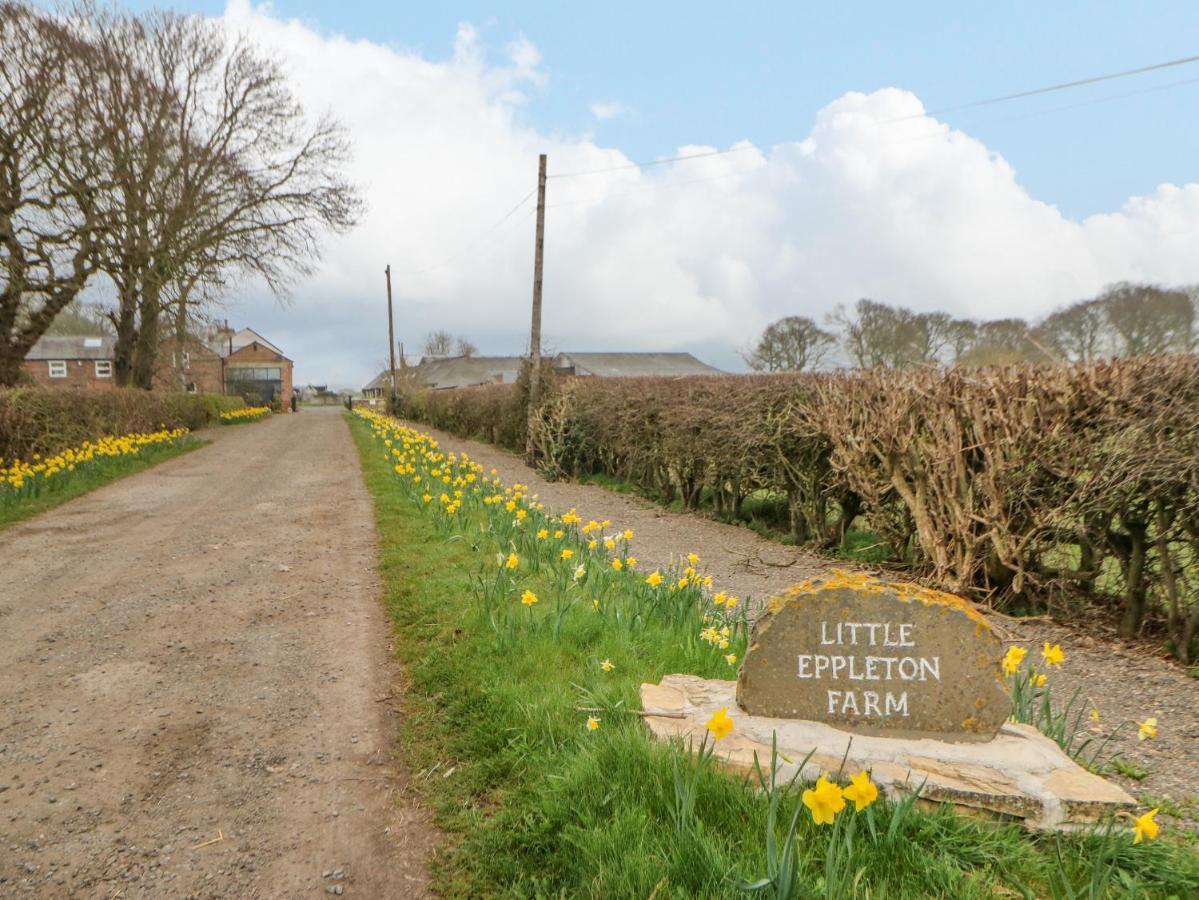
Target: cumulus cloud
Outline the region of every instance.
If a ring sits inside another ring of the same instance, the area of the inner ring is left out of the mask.
[[[617,101],[600,101],[591,104],[590,110],[594,118],[601,120],[608,120],[618,118],[626,113],[626,107],[621,103]]]
[[[862,297],[975,317],[1036,316],[1118,279],[1199,282],[1199,184],[1164,185],[1109,212],[1074,221],[1026,192],[1009,163],[976,139],[924,115],[919,98],[898,88],[846,94],[819,111],[814,122],[793,122],[798,140],[769,147],[678,147],[670,155],[722,153],[653,168],[630,168],[627,156],[588,137],[537,132],[523,110],[532,91],[550,90],[538,49],[522,37],[510,43],[502,61],[488,61],[471,26],[460,27],[451,57],[436,61],[399,48],[332,35],[236,0],[224,15],[230,29],[247,33],[286,61],[302,99],[314,111],[332,110],[349,127],[357,150],[350,175],[363,185],[371,208],[355,232],[329,242],[318,274],[298,285],[289,305],[281,308],[254,285],[245,285],[228,315],[267,334],[297,361],[299,379],[362,384],[387,354],[383,265],[393,265],[398,337],[411,349],[434,327],[464,334],[488,353],[523,353],[527,338],[533,250],[532,197],[538,152],[548,153],[551,176],[609,167],[610,173],[552,178],[548,184],[544,324],[547,345],[559,349],[625,350],[688,349],[715,365],[737,367],[736,351],[780,315],[803,314],[819,319],[835,305]]]

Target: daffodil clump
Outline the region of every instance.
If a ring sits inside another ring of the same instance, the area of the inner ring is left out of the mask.
[[[14,459],[8,462],[0,460],[0,502],[6,505],[39,496],[46,490],[52,490],[69,481],[75,473],[90,470],[108,460],[139,455],[145,448],[173,444],[189,433],[187,428],[164,429],[149,433],[132,433],[116,437],[106,436],[44,457],[35,453],[30,460]]]
[[[220,419],[223,424],[237,424],[261,420],[271,414],[271,408],[267,406],[258,406],[254,407],[246,407],[220,413]]]
[[[1120,723],[1111,732],[1104,734],[1101,729],[1102,716],[1095,702],[1081,703],[1078,689],[1060,710],[1052,701],[1052,690],[1047,672],[1065,665],[1066,657],[1060,645],[1044,642],[1040,652],[1042,671],[1028,657],[1028,649],[1017,645],[1010,646],[1001,661],[1002,672],[1011,681],[1013,700],[1013,720],[1033,725],[1057,742],[1068,755],[1092,771],[1103,772],[1116,754],[1108,756],[1104,754],[1124,723]],[[1157,827],[1153,820],[1155,809],[1134,821],[1134,844],[1157,836]],[[1157,737],[1157,718],[1149,717],[1138,724],[1138,741]]]
[[[652,621],[691,629],[695,651],[727,672],[734,667],[744,647],[749,626],[741,600],[715,588],[711,575],[703,571],[701,557],[694,552],[679,556],[672,565],[643,572],[632,548],[634,532],[605,520],[587,519],[576,508],[554,515],[524,483],[504,484],[498,476],[463,453],[444,452],[431,436],[368,409],[355,412],[369,424],[400,486],[410,500],[432,518],[439,531],[447,536],[464,535],[490,551],[475,583],[484,616],[501,644],[510,647],[522,633],[544,629],[557,638],[569,616],[585,615],[597,619],[602,627],[634,632]]]
[[[765,757],[755,772],[737,774],[719,765],[728,748],[743,748],[742,716],[733,705],[711,711],[704,734],[690,748],[651,739],[643,724],[640,686],[679,671],[709,678],[732,678],[745,654],[745,609],[752,604],[709,583],[703,560],[685,553],[661,567],[638,559],[637,534],[576,509],[555,516],[525,485],[503,484],[496,473],[391,420],[364,415],[351,421],[380,534],[379,567],[395,628],[393,645],[407,672],[405,748],[415,788],[436,810],[449,849],[436,877],[441,892],[464,896],[740,897],[750,892],[775,897],[1069,896],[1053,889],[1058,854],[1012,825],[986,825],[898,797],[889,801],[856,766],[839,773],[836,761],[782,760],[812,776],[811,783],[793,782]],[[1112,842],[1123,842],[1111,883],[1133,885],[1147,896],[1191,896],[1199,875],[1167,838],[1134,850],[1121,822]],[[1070,888],[1089,882],[1093,861],[1105,861],[1090,836],[1061,837]],[[1151,816],[1140,827],[1142,844],[1153,836]]]

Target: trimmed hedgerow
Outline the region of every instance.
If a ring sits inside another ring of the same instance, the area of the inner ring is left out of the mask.
[[[1018,366],[972,369],[681,378],[554,379],[535,413],[532,441],[542,468],[552,476],[606,475],[694,509],[704,502],[734,515],[749,496],[772,495],[786,505],[793,539],[817,547],[837,546],[851,521],[860,520],[891,547],[895,558],[939,586],[1007,607],[1042,609],[1077,596],[1105,604],[1119,617],[1122,634],[1134,636],[1148,624],[1161,624],[1172,651],[1185,660],[1195,656],[1199,639],[1199,358],[1192,354],[1107,360],[1071,366]],[[439,428],[523,450],[526,432],[522,384],[406,394],[401,412]]]
[[[136,389],[82,390],[21,387],[0,391],[0,459],[29,458],[35,453],[46,455],[101,437],[184,427],[194,431],[216,420],[222,411],[244,406],[240,398],[179,393],[151,392]]]

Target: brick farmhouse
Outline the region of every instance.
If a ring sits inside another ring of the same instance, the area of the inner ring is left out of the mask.
[[[293,363],[278,347],[248,327],[235,332],[225,323],[202,336],[186,335],[181,346],[174,336],[166,337],[159,347],[154,387],[165,390],[182,390],[190,392],[238,394],[253,402],[267,404],[277,401],[287,410],[293,387]],[[26,357],[24,367],[31,380],[41,386],[93,389],[108,389],[114,384],[114,340],[110,337],[57,336],[42,336]]]

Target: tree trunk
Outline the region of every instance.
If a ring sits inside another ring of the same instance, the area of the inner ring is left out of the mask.
[[[134,288],[129,284],[120,284],[118,288],[118,310],[113,322],[116,332],[114,348],[114,378],[117,386],[127,386],[133,381],[133,360],[135,347],[137,340],[137,326],[136,317],[137,307]]]
[[[154,372],[158,349],[160,311],[159,304],[159,297],[157,288],[150,288],[144,292],[140,306],[140,325],[133,362],[133,386],[146,390],[152,389]]]

